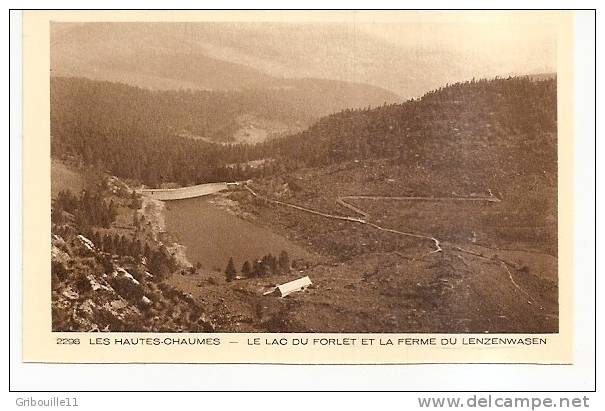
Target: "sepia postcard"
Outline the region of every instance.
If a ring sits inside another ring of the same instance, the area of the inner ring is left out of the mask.
[[[573,137],[573,12],[533,11],[26,11],[23,15],[23,360],[29,362],[372,364],[441,363],[572,363],[573,219],[572,155]]]

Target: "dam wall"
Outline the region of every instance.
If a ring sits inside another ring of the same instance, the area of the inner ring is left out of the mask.
[[[172,189],[144,189],[140,190],[140,194],[159,200],[164,201],[177,200],[197,197],[214,194],[228,189],[228,188],[231,183],[209,183],[198,185]]]

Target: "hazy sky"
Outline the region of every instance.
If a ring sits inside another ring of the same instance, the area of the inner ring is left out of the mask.
[[[69,75],[124,82],[152,88],[175,87],[228,87],[218,77],[264,78],[268,75],[278,78],[311,77],[371,84],[394,92],[405,98],[416,97],[447,83],[485,77],[557,72],[557,52],[558,14],[545,12],[333,12],[317,13],[223,14],[224,21],[210,19],[214,14],[204,15],[209,21],[196,23],[193,15],[183,14],[184,22],[71,24],[57,23],[52,25],[52,67],[54,75]],[[239,66],[229,66],[216,61],[233,63]]]
[[[358,28],[367,33],[383,39],[393,44],[411,48],[432,49],[438,51],[448,51],[465,57],[469,65],[476,65],[477,74],[504,74],[516,72],[556,71],[557,47],[557,28],[552,19],[545,18],[543,14],[521,13],[493,13],[489,15],[482,13],[412,13],[403,22],[357,23]]]

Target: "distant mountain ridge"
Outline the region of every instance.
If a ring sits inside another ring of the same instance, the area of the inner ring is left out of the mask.
[[[284,121],[290,116],[300,116],[294,105],[276,104],[270,107],[257,93],[190,91],[152,91],[119,84],[81,79],[54,79],[51,83],[51,154],[57,158],[75,156],[87,164],[100,164],[118,176],[139,179],[151,186],[164,182],[177,182],[182,185],[251,178],[252,174],[272,174],[274,168],[284,170],[302,167],[321,167],[342,162],[392,158],[416,173],[435,172],[442,177],[434,179],[449,187],[453,183],[473,180],[484,188],[513,174],[556,173],[557,158],[556,141],[557,122],[556,79],[535,81],[528,77],[484,80],[453,84],[426,94],[423,98],[399,104],[381,105],[373,108],[349,109],[323,117],[304,131],[255,145],[221,145],[184,137],[180,130],[225,142],[238,127],[238,113],[257,108],[256,115]],[[262,170],[244,167],[248,161],[273,158]],[[227,166],[240,163],[241,168]]]
[[[211,141],[238,142],[238,135],[257,133],[256,142],[269,138],[301,131],[323,116],[350,107],[376,106],[397,100],[393,94],[374,87],[328,80],[306,79],[286,79],[274,82],[272,87],[245,88],[238,90],[217,91],[203,90],[152,90],[119,83],[78,78],[51,77],[51,123],[57,127],[60,123],[73,124],[75,118],[86,118],[89,123],[101,124],[119,130],[137,130],[141,133],[171,135],[183,135],[205,139]]]
[[[95,80],[104,80],[123,83],[153,89],[238,90],[244,88],[266,88],[279,87],[284,83],[305,79],[308,84],[313,77],[324,82],[329,80],[353,83],[357,87],[384,93],[389,96],[387,100],[400,99],[396,94],[362,79],[351,79],[346,76],[316,75],[321,73],[300,71],[292,72],[288,69],[275,70],[268,67],[265,60],[270,57],[279,62],[278,52],[268,53],[265,47],[242,34],[247,30],[234,31],[211,24],[197,24],[183,23],[177,24],[141,23],[124,25],[116,23],[62,23],[51,28],[51,75],[61,77],[83,77]],[[259,53],[259,59],[233,57],[234,36],[240,46],[250,45],[250,53]],[[301,55],[289,60],[289,65],[299,66],[308,65]],[[323,60],[336,62],[340,56],[324,55]],[[347,71],[346,64],[337,70]]]

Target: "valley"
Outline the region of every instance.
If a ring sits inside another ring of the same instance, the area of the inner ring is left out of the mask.
[[[93,256],[99,263],[86,262],[105,287],[121,288],[118,280],[103,280],[103,265],[125,270],[142,284],[141,290],[120,297],[139,305],[140,315],[145,313],[141,295],[152,302],[147,329],[158,326],[151,319],[165,316],[171,297],[183,302],[186,321],[171,320],[180,331],[192,326],[224,332],[556,333],[558,329],[556,81],[521,77],[456,83],[403,103],[344,110],[320,118],[302,131],[257,142],[220,144],[172,134],[163,122],[146,113],[151,122],[143,121],[128,107],[134,119],[110,106],[106,112],[94,106],[77,108],[78,115],[59,110],[53,114],[53,153],[58,170],[56,193],[78,173],[99,175],[84,185],[97,195],[75,199],[62,194],[52,232],[68,243],[67,254],[82,234],[99,249]],[[210,123],[188,118],[191,107],[212,96],[187,92],[162,95],[138,91],[141,101],[157,98],[160,117],[204,128]],[[72,90],[95,94],[99,83],[58,79],[60,98],[76,108]],[[282,298],[266,294],[279,285],[308,275],[311,286]],[[114,101],[117,95],[129,95],[134,89],[121,85],[94,101]],[[69,274],[59,279],[56,290],[63,290],[81,256],[73,256],[75,263],[62,262]],[[104,202],[96,216],[77,209],[77,203]],[[57,305],[74,295],[57,293]],[[119,327],[141,328],[121,318]],[[126,239],[113,241],[105,238],[119,234]],[[94,299],[85,285],[80,294]],[[172,103],[185,101],[182,113]],[[245,117],[256,128],[258,118]],[[82,165],[79,171],[66,163]]]
[[[215,318],[219,325],[235,314],[236,322],[224,327],[222,331],[242,331],[355,332],[362,329],[368,332],[443,332],[446,326],[456,332],[516,332],[531,326],[534,332],[557,332],[556,289],[556,260],[546,254],[524,250],[502,250],[479,244],[469,238],[462,244],[449,241],[436,243],[439,248],[435,249],[425,240],[433,237],[413,234],[409,242],[395,239],[392,234],[410,235],[375,224],[295,207],[291,220],[303,221],[307,218],[299,214],[310,214],[310,220],[335,220],[338,226],[349,224],[352,232],[364,232],[364,224],[385,234],[374,235],[375,250],[342,260],[326,249],[317,248],[319,258],[307,267],[294,273],[298,276],[309,275],[314,285],[304,292],[291,295],[284,301],[262,295],[265,291],[278,282],[288,281],[288,277],[242,278],[232,283],[222,283],[220,268],[213,274],[199,272],[194,275],[177,276],[170,280],[174,286],[203,300],[211,313],[214,306],[221,306],[224,312]],[[200,232],[212,236],[214,243],[205,245],[206,250],[225,250],[224,238],[231,242],[247,239],[241,227],[235,234],[231,229],[233,221],[227,224],[214,216],[205,222],[221,227],[219,239],[199,224]],[[246,245],[242,244],[220,257],[225,261],[230,256],[237,256],[236,261],[247,260]],[[194,249],[187,248],[188,256],[200,256],[198,246],[205,241],[202,236],[184,243],[195,245]],[[257,231],[253,234],[264,247],[272,248],[271,242]],[[274,226],[275,230],[295,237],[296,226],[278,228]],[[485,203],[474,209],[489,207],[492,197],[470,199]],[[367,241],[347,235],[346,242],[359,241],[358,246],[368,246]],[[282,203],[278,208],[268,206],[268,212],[276,214],[289,204]],[[178,233],[186,231],[181,227],[168,223],[168,229]],[[196,219],[188,215],[184,220],[189,222],[198,220],[200,204],[197,204]],[[336,229],[335,225],[324,222],[331,229]],[[312,238],[298,239],[301,244]],[[170,208],[180,201],[167,203]],[[266,204],[272,204],[271,199],[264,198]],[[321,240],[316,234],[314,241]]]
[[[320,257],[318,263],[297,272],[298,276],[309,275],[315,283],[308,291],[287,297],[297,302],[275,304],[273,299],[261,295],[273,285],[289,278],[271,277],[264,281],[243,278],[222,288],[220,268],[214,275],[199,274],[175,279],[174,286],[209,300],[204,288],[210,287],[219,295],[228,312],[238,312],[246,326],[235,330],[257,330],[264,317],[254,312],[259,305],[268,317],[277,316],[286,322],[280,328],[272,322],[272,330],[282,331],[291,326],[300,331],[333,332],[352,332],[360,328],[359,317],[373,319],[373,323],[364,325],[369,332],[386,332],[401,327],[401,332],[442,332],[441,328],[455,320],[458,332],[519,332],[519,324],[535,327],[535,332],[555,332],[557,328],[557,258],[531,248],[523,249],[498,248],[492,245],[497,238],[489,238],[470,217],[477,213],[496,222],[500,212],[490,209],[501,207],[502,201],[491,194],[449,197],[417,196],[354,196],[339,197],[330,209],[318,210],[261,196],[248,185],[221,196],[236,198],[240,202],[226,202],[236,219],[242,219],[242,207],[251,211],[245,218],[257,224],[269,225],[273,230],[296,240],[302,245],[315,243],[314,248]],[[221,234],[218,238],[209,233],[215,243],[205,245],[206,250],[225,250],[224,237],[229,242],[245,239],[248,234],[241,229],[231,231],[233,222],[226,223],[215,217],[202,217],[212,200],[204,198],[204,207],[197,203],[195,216],[178,214],[187,223],[201,219],[218,226]],[[322,224],[328,232],[337,233],[334,242],[326,244],[323,232],[315,229],[309,237],[300,236],[304,224]],[[419,310],[414,301],[426,300],[430,294],[432,299],[420,324],[410,320]],[[220,257],[225,261],[232,255],[238,262],[250,258],[241,252],[247,248],[241,244]],[[360,296],[370,300],[378,292],[381,302],[374,302],[367,311],[358,304]],[[349,253],[335,254],[336,242],[360,251],[351,258]],[[432,219],[439,215],[442,221],[422,226],[418,214],[429,213]],[[188,241],[196,250],[188,250],[188,255],[197,255],[203,237],[193,237]],[[404,223],[419,229],[414,233],[400,231]],[[447,232],[464,233],[466,225],[468,237],[447,237]],[[433,230],[448,240],[440,241],[425,233]],[[256,239],[271,248],[265,236],[255,233]],[[383,312],[388,321],[373,317],[372,312]],[[169,230],[182,233],[183,227],[168,224]],[[291,224],[268,224],[286,218]],[[305,311],[315,312],[320,317],[307,317]],[[343,215],[343,211],[350,211],[363,217]],[[179,202],[168,202],[168,208],[179,207]],[[242,294],[231,299],[224,297],[233,292]],[[384,226],[385,222],[401,228],[397,230]],[[462,300],[451,300],[450,291]],[[465,221],[457,221],[455,215],[464,217]],[[359,275],[348,275],[359,270],[364,270]],[[200,225],[200,233],[209,232]],[[242,301],[250,300],[247,305],[241,306]],[[328,318],[339,319],[332,324]],[[351,206],[350,201],[356,201],[357,206]],[[373,215],[366,211],[370,205]]]

